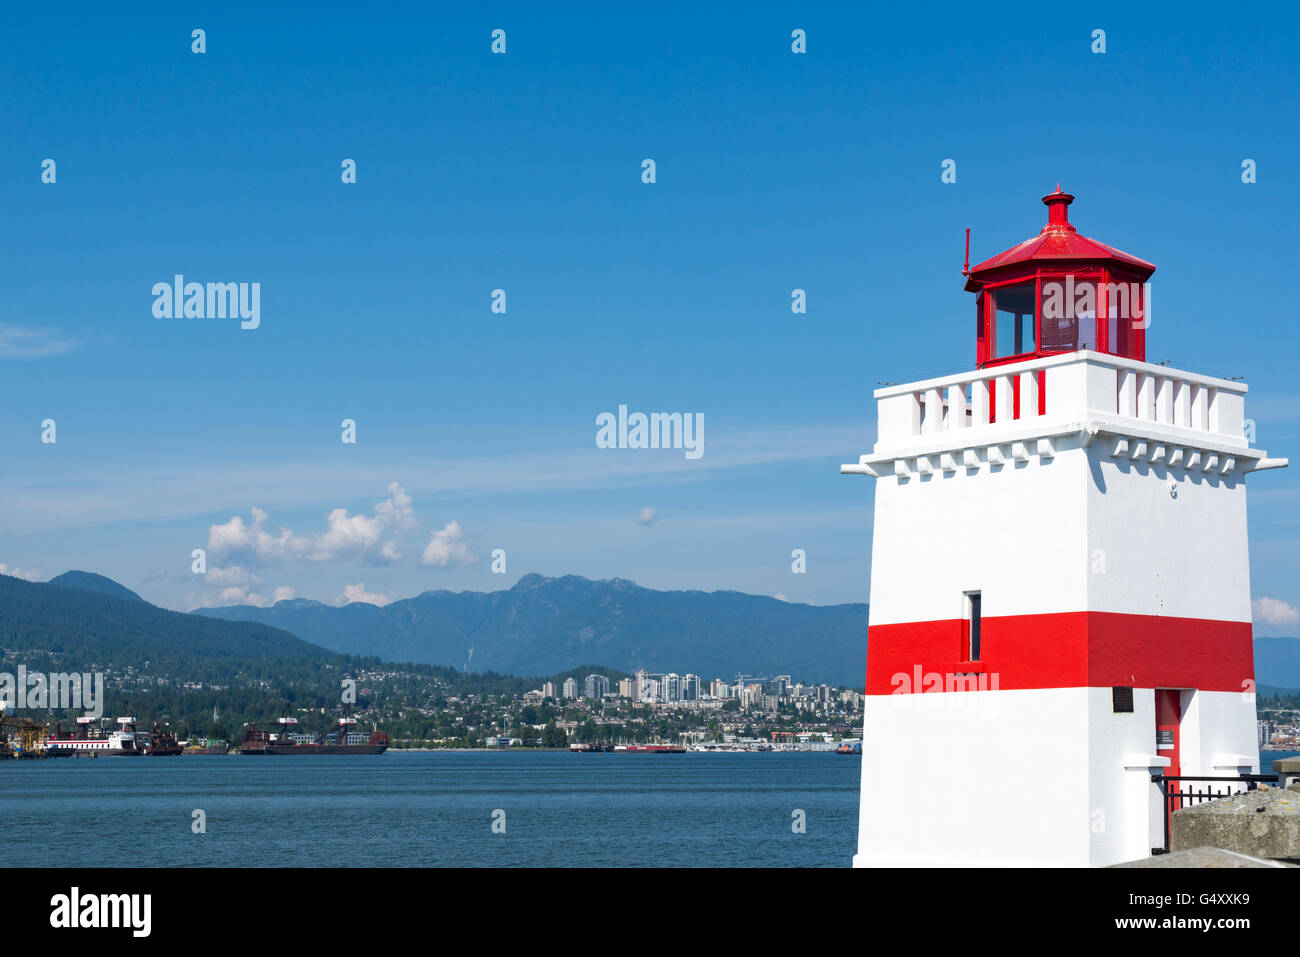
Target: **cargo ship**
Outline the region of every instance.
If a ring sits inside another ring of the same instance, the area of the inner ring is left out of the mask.
[[[163,729],[155,722],[144,750],[145,756],[178,756],[182,754],[183,750],[174,733]]]
[[[348,730],[357,723],[354,718],[340,718],[337,731],[320,736],[293,733],[289,728],[298,724],[297,718],[279,718],[280,732],[271,734],[251,723],[237,752],[242,755],[303,755],[324,754],[328,755],[383,754],[388,747],[387,733],[373,728],[369,736]]]
[[[45,745],[46,756],[51,757],[90,755],[134,756],[143,754],[144,750],[137,736],[134,717],[117,718],[118,730],[111,731],[95,726],[96,718],[78,717],[76,731],[63,731],[58,723]]]
[[[841,743],[835,751],[836,754],[852,754],[861,755],[862,751],[862,741],[856,741],[850,742],[846,741]]]
[[[657,754],[670,753],[676,754],[687,752],[684,747],[673,745],[652,744],[640,745],[632,744],[634,745],[615,745],[614,752],[642,753],[653,753]]]

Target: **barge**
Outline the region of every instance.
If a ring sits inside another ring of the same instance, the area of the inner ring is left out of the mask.
[[[387,733],[374,728],[368,736],[348,730],[357,723],[354,718],[340,718],[336,731],[320,736],[293,733],[287,729],[298,724],[297,718],[279,718],[280,732],[272,733],[257,728],[256,724],[250,724],[237,752],[242,755],[334,755],[383,754],[389,746]]]

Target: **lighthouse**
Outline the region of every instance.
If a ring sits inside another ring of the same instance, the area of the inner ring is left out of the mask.
[[[1165,803],[1152,775],[1230,776],[1258,771],[1246,511],[1246,477],[1288,463],[1250,445],[1244,420],[1245,383],[1146,362],[1153,264],[1082,235],[1069,220],[1072,197],[1059,188],[1043,198],[1048,220],[1036,236],[964,272],[975,310],[974,369],[876,390],[878,434],[874,449],[840,471],[876,479],[857,866],[1102,866],[1146,857],[1163,842]]]

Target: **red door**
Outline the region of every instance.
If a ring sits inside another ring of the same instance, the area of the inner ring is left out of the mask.
[[[1163,771],[1166,776],[1176,777],[1181,775],[1179,727],[1181,715],[1180,697],[1182,693],[1178,690],[1155,689],[1156,754],[1170,759],[1170,765]],[[1168,790],[1172,794],[1183,791],[1182,782],[1169,782]],[[1173,797],[1165,813],[1170,813],[1181,806],[1181,800]]]

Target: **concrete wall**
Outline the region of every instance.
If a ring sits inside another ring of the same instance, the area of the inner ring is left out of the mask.
[[[1020,463],[912,477],[904,481],[892,476],[877,479],[870,595],[871,625],[963,617],[963,590],[983,589],[983,614],[989,617],[1085,610],[1087,606],[1089,546],[1086,504],[1089,469],[1086,452],[1077,447],[1060,451],[1053,459]]]
[[[865,699],[866,734],[863,745],[859,846],[854,866],[1086,866],[1089,862],[1090,804],[1087,689],[870,696]]]
[[[1251,621],[1245,480],[1240,474],[1222,475],[1134,461],[1126,455],[1111,457],[1111,443],[1096,443],[1088,448],[1089,478],[1083,503],[1087,517],[1089,554],[1099,556],[1103,569],[1087,575],[1087,604],[1091,610],[1243,622]]]

